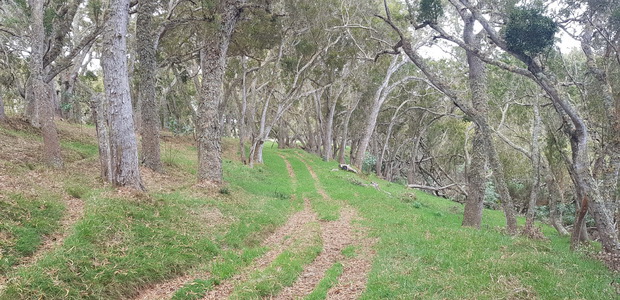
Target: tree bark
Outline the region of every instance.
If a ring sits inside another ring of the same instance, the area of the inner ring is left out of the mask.
[[[159,116],[155,92],[157,65],[156,59],[157,39],[158,35],[154,27],[153,19],[153,15],[156,9],[157,1],[141,1],[138,5],[138,12],[136,28],[139,65],[139,76],[140,84],[139,95],[141,110],[140,112],[141,124],[140,128],[142,140],[142,160],[145,166],[157,172],[161,172],[162,166],[160,155],[160,135]]]
[[[527,65],[527,69],[520,68],[514,65],[507,65],[484,56],[478,50],[477,55],[486,62],[491,63],[504,69],[527,77],[535,81],[546,93],[551,99],[555,109],[563,122],[565,131],[570,138],[571,143],[572,159],[570,170],[578,198],[583,204],[571,240],[571,247],[575,248],[579,242],[581,223],[585,214],[585,210],[589,208],[595,220],[603,248],[607,252],[616,254],[620,252],[620,244],[617,233],[609,213],[604,204],[604,200],[591,171],[588,150],[589,133],[585,121],[577,111],[571,102],[561,95],[557,87],[553,74],[548,74],[549,70],[544,68],[538,59],[515,53],[507,49],[506,43],[502,40],[501,36],[487,20],[483,14],[468,1],[456,1],[451,1],[459,11],[469,10],[481,24],[489,38],[498,46]],[[469,47],[452,38],[440,28],[431,24],[434,29],[440,32],[443,36],[465,48]]]
[[[507,231],[511,234],[515,234],[517,229],[515,213],[511,198],[504,180],[504,172],[496,150],[492,142],[492,137],[491,130],[485,119],[476,114],[472,107],[460,98],[457,93],[448,86],[445,81],[434,74],[426,64],[423,58],[418,55],[413,48],[410,41],[401,36],[401,40],[399,44],[402,44],[402,48],[409,58],[425,75],[432,84],[439,90],[451,99],[453,103],[474,121],[480,130],[484,141],[485,151],[490,166],[494,173],[494,181],[502,202],[502,206],[506,217]]]
[[[111,151],[110,155],[112,168],[111,173],[112,183],[117,186],[133,188],[139,190],[144,190],[139,168],[138,152],[134,124],[128,74],[126,37],[128,24],[129,0],[111,0],[109,13],[103,38],[103,49],[101,61],[104,75],[104,84],[106,96],[109,106],[109,124],[110,128],[109,135],[110,141],[109,146]]]
[[[538,98],[534,104],[534,116],[535,116],[532,133],[531,151],[532,171],[533,182],[528,205],[528,209],[526,215],[526,224],[524,230],[525,233],[531,235],[534,233],[533,229],[535,214],[535,210],[540,190],[541,166],[540,144],[539,140],[541,128],[541,118],[539,109]]]
[[[199,102],[197,112],[197,122],[196,126],[198,157],[198,181],[207,182],[218,185],[223,182],[221,150],[221,138],[222,132],[219,107],[223,100],[223,78],[226,66],[228,50],[232,33],[240,16],[239,8],[236,6],[247,2],[239,0],[235,1],[227,0],[219,2],[214,23],[214,32],[210,30],[205,30],[200,51],[200,58],[202,77]]]
[[[91,108],[96,129],[98,144],[99,154],[101,169],[101,179],[108,182],[112,182],[112,164],[109,133],[110,129],[108,123],[109,115],[107,99],[101,94],[93,95],[91,104]]]
[[[5,105],[3,100],[3,96],[4,95],[0,94],[0,122],[4,122],[6,119],[5,109]]]
[[[398,106],[390,120],[384,141],[379,156],[378,156],[376,165],[377,165],[376,175],[379,177],[384,177],[384,175],[381,171],[386,151],[388,150],[389,140],[391,136],[392,132],[394,126],[400,110],[409,100],[405,100]]]
[[[467,189],[468,193],[464,209],[464,216],[462,225],[472,227],[479,228],[482,221],[482,215],[486,185],[486,171],[485,144],[493,142],[491,141],[486,141],[480,125],[476,125],[472,146],[471,162],[467,169],[468,184]],[[486,69],[482,61],[469,51],[466,51],[468,66],[468,74],[472,100],[472,106],[476,111],[480,118],[487,119],[487,109],[488,105],[486,79]],[[477,40],[474,34],[474,20],[470,15],[462,14],[461,16],[465,23],[463,34],[463,38],[466,43],[472,45],[479,45],[479,40]]]
[[[332,99],[332,103],[328,103],[328,108],[327,119],[324,126],[323,143],[323,161],[330,161],[333,157],[333,150],[332,146],[333,140],[333,126],[336,107],[338,101],[339,95],[338,95]],[[327,94],[331,97],[331,92]]]
[[[345,119],[343,122],[342,130],[340,135],[341,137],[338,159],[339,163],[342,164],[346,163],[344,156],[347,143],[348,139],[348,132],[350,120],[353,113],[357,107],[361,99],[357,94],[354,94],[355,99],[352,103],[347,109]]]
[[[390,85],[391,78],[395,72],[399,70],[406,62],[398,55],[394,55],[381,84],[376,90],[370,110],[362,131],[362,135],[359,146],[356,150],[355,156],[351,163],[355,167],[361,170],[367,148],[369,144],[376,125],[377,118],[380,111],[381,107],[386,100],[394,86],[394,84]]]
[[[468,195],[465,202],[463,222],[462,225],[476,228],[480,228],[482,220],[482,214],[484,206],[484,199],[486,184],[486,160],[484,154],[484,144],[482,140],[482,134],[477,130],[472,141],[472,147],[471,162],[467,169],[467,191]]]
[[[30,60],[30,80],[32,91],[29,95],[33,96],[29,104],[33,106],[34,115],[39,117],[33,119],[35,124],[39,122],[42,129],[43,143],[43,157],[46,164],[54,168],[60,168],[63,164],[61,153],[59,137],[54,119],[53,92],[50,86],[43,80],[45,47],[44,41],[45,37],[44,20],[44,0],[30,0],[32,23],[31,42],[32,48]]]

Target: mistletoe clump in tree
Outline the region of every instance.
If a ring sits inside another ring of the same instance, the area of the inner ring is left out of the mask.
[[[507,46],[508,50],[520,55],[532,58],[540,54],[553,45],[554,41],[554,36],[558,29],[558,25],[550,18],[542,14],[542,10],[535,8],[516,7],[510,12],[508,20],[503,33]]]

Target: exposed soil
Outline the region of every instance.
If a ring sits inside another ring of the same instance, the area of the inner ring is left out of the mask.
[[[310,265],[306,267],[293,286],[285,288],[275,299],[296,299],[310,294],[319,282],[324,276],[326,271],[336,262],[343,261],[344,257],[341,252],[345,247],[352,244],[351,221],[355,212],[350,207],[342,211],[341,216],[339,220],[320,223],[322,232],[321,237],[323,241],[323,250],[320,254]]]
[[[372,260],[375,254],[373,249],[376,241],[369,238],[365,228],[360,226],[353,227],[352,223],[357,219],[355,211],[351,207],[342,208],[341,215],[341,219],[347,219],[346,226],[337,226],[337,230],[331,238],[336,239],[345,239],[348,243],[341,245],[339,252],[347,246],[351,245],[355,247],[356,251],[355,255],[342,261],[344,267],[338,283],[328,291],[327,299],[356,299],[362,294],[366,287],[367,277],[371,269],[372,264]],[[315,181],[318,193],[325,199],[329,199],[329,197],[318,181],[318,176],[301,156],[299,158],[306,166],[311,175]],[[320,278],[313,278],[311,282],[315,282],[312,288],[322,279],[324,273],[333,263],[333,262],[323,270],[320,276],[313,275],[311,276]],[[324,243],[328,244],[328,240],[324,238]],[[293,299],[291,298],[279,298],[282,299]],[[308,293],[312,291],[311,288]]]
[[[372,260],[375,255],[373,248],[377,240],[369,239],[364,227],[358,227],[353,230],[352,235],[354,240],[353,244],[358,246],[354,257],[346,259],[342,263],[344,267],[338,283],[328,291],[327,299],[357,299],[363,293],[366,288],[367,278],[372,266]]]
[[[235,286],[240,283],[247,280],[252,272],[257,269],[261,269],[266,267],[272,262],[287,248],[291,245],[294,240],[291,236],[295,235],[296,237],[303,232],[304,225],[317,220],[316,214],[312,212],[309,202],[305,199],[304,204],[304,210],[298,212],[291,216],[283,226],[279,228],[263,242],[263,246],[270,248],[268,252],[259,258],[252,264],[235,276],[216,286],[213,290],[209,291],[203,299],[226,299],[232,292]]]
[[[159,284],[154,285],[142,291],[133,299],[138,300],[153,300],[170,299],[174,295],[175,291],[183,286],[199,277],[196,275],[187,275],[178,277],[168,281],[163,282]]]

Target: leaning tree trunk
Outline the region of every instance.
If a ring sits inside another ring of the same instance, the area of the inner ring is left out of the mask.
[[[584,25],[584,29],[581,40],[581,47],[587,59],[585,64],[588,68],[588,75],[592,76],[594,80],[592,84],[587,87],[590,89],[597,89],[592,94],[600,94],[607,119],[607,123],[603,128],[604,131],[602,139],[606,142],[603,142],[599,157],[595,160],[597,161],[595,173],[603,198],[609,203],[617,204],[618,197],[620,197],[620,106],[620,97],[614,97],[614,91],[608,75],[609,68],[604,67],[598,67],[597,62],[606,60],[597,60],[592,46],[593,42],[593,24],[588,23]],[[619,51],[614,47],[615,52]],[[619,227],[620,222],[617,222]]]
[[[220,185],[223,181],[221,150],[221,138],[222,132],[219,107],[223,100],[223,77],[226,66],[228,49],[232,33],[240,16],[239,9],[236,5],[246,2],[226,0],[218,4],[215,31],[205,30],[200,51],[200,58],[202,73],[200,96],[197,112],[197,122],[196,127],[198,155],[198,180]]]
[[[126,37],[128,24],[129,0],[111,0],[109,13],[103,37],[103,49],[101,61],[103,70],[105,91],[109,107],[109,124],[110,130],[109,134],[110,142],[111,173],[112,183],[117,186],[133,188],[139,190],[144,190],[139,168],[137,144],[133,117],[128,74]]]
[[[376,123],[381,107],[386,100],[393,86],[389,85],[391,78],[395,72],[403,66],[405,62],[404,60],[400,61],[400,55],[394,55],[381,84],[376,90],[370,110],[362,131],[362,135],[359,146],[356,151],[356,154],[354,158],[350,163],[361,171],[367,148],[370,142],[371,138],[376,126]]]
[[[140,84],[139,95],[141,110],[140,112],[141,124],[140,128],[142,140],[142,159],[145,166],[160,173],[162,166],[160,155],[159,116],[155,92],[155,85],[157,64],[156,61],[157,33],[154,29],[153,16],[157,6],[155,1],[141,1],[138,5],[138,13],[136,26],[139,66],[139,76]]]
[[[44,18],[44,0],[33,0],[31,3],[32,30],[31,35],[30,80],[32,92],[29,93],[32,97],[29,102],[32,107],[31,123],[39,123],[42,129],[43,143],[43,155],[45,163],[50,166],[56,168],[60,168],[63,164],[58,133],[54,119],[53,92],[50,86],[44,81],[43,74],[44,70],[43,63],[44,55],[46,50],[44,42],[45,37]]]
[[[563,117],[564,127],[570,137],[570,141],[572,154],[572,159],[570,171],[578,197],[577,201],[582,203],[581,210],[578,215],[571,238],[571,247],[574,248],[579,244],[581,233],[581,228],[584,221],[586,212],[590,211],[595,221],[596,225],[602,245],[605,251],[611,253],[620,253],[620,243],[618,239],[617,231],[613,223],[612,218],[606,206],[590,169],[590,161],[588,151],[588,142],[589,134],[584,120],[576,111],[572,105],[561,97],[553,81],[546,76],[542,71],[537,72],[533,71],[537,82],[547,93],[552,100],[556,110]],[[542,67],[531,61],[530,70],[542,70]]]
[[[484,143],[484,150],[487,155],[488,162],[494,174],[494,182],[500,197],[506,218],[507,230],[510,234],[516,233],[517,227],[515,213],[510,195],[504,179],[503,167],[498,154],[492,141],[492,133],[491,129],[484,118],[478,115],[473,108],[469,105],[453,90],[449,87],[443,79],[434,74],[426,64],[423,58],[418,55],[413,48],[410,41],[402,37],[400,42],[404,51],[413,63],[420,69],[436,88],[449,97],[457,107],[458,107],[475,122],[481,132]]]

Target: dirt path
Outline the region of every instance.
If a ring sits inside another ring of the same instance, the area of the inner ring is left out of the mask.
[[[281,227],[263,242],[263,246],[271,248],[266,254],[257,259],[254,263],[247,267],[240,273],[217,286],[213,290],[209,291],[203,299],[211,299],[215,300],[228,298],[238,284],[249,279],[252,272],[258,269],[263,269],[273,262],[282,252],[290,246],[295,239],[288,238],[293,235],[299,235],[303,230],[303,226],[308,223],[317,221],[316,215],[312,212],[308,201],[305,201],[304,210],[297,213],[290,217],[286,224]]]
[[[303,272],[292,286],[284,288],[274,299],[298,299],[310,294],[324,276],[327,269],[337,262],[342,262],[344,269],[338,283],[328,291],[328,299],[357,299],[365,289],[367,276],[370,270],[373,253],[371,249],[374,242],[368,239],[365,231],[360,227],[355,225],[355,221],[359,219],[355,210],[348,206],[342,207],[340,219],[333,221],[318,221],[317,215],[313,212],[309,200],[304,198],[304,209],[292,215],[286,222],[261,243],[270,250],[236,275],[216,286],[201,299],[226,299],[230,296],[237,285],[248,280],[253,272],[267,267],[297,239],[289,237],[303,238],[305,224],[313,222],[319,222],[323,244],[323,250],[312,263],[305,267]],[[147,289],[134,299],[139,300],[162,299],[170,299],[174,292],[185,284],[197,278],[207,278],[209,274],[194,274],[182,276]],[[309,165],[300,157],[301,161],[305,164],[313,179],[316,190],[325,200],[331,200],[320,184],[318,177]],[[289,161],[284,156],[280,155],[285,161],[293,187],[300,184]],[[356,255],[348,258],[341,253],[348,245],[356,248]],[[294,195],[300,197],[303,195]]]
[[[335,263],[343,260],[342,250],[347,246],[352,244],[351,225],[351,221],[355,212],[352,209],[348,208],[343,211],[339,220],[320,223],[322,233],[321,237],[323,241],[323,250],[315,260],[310,265],[306,267],[293,286],[285,288],[275,299],[296,299],[310,294],[319,282],[324,276],[326,271]]]
[[[326,271],[335,263],[339,261],[343,264],[343,271],[337,284],[328,291],[327,299],[357,299],[366,288],[367,277],[370,271],[372,260],[374,256],[373,246],[375,241],[367,237],[365,228],[353,224],[358,218],[356,210],[349,206],[342,207],[340,218],[335,221],[321,221],[322,236],[324,247],[323,251],[311,265],[307,267],[293,286],[284,289],[275,299],[294,299],[301,298],[311,293],[316,286],[324,276]],[[314,180],[316,191],[326,200],[333,201],[322,187],[318,177],[312,168],[299,154],[298,159],[303,162]],[[356,250],[355,255],[349,258],[345,258],[341,251],[348,246],[353,246]]]

